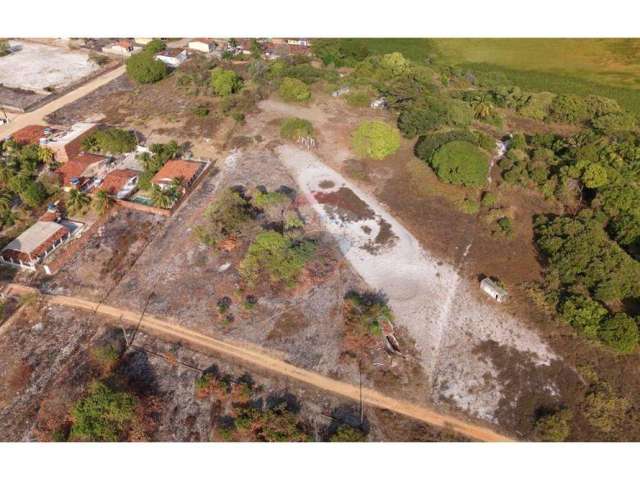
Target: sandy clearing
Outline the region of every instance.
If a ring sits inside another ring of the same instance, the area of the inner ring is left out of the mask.
[[[46,93],[44,89],[48,87],[58,88],[63,87],[86,76],[99,68],[97,64],[90,60],[87,53],[80,51],[70,51],[64,48],[21,41],[11,41],[9,46],[21,49],[0,59],[0,82],[6,86],[16,88],[21,88]]]
[[[453,266],[438,260],[423,249],[417,240],[374,198],[356,187],[335,171],[325,165],[312,153],[287,145],[277,148],[277,154],[294,175],[302,192],[330,233],[334,235],[348,261],[371,287],[386,292],[399,324],[405,326],[415,341],[422,356],[422,362],[433,386],[433,400],[447,398],[463,409],[481,418],[492,421],[501,397],[501,388],[495,378],[497,373],[489,361],[480,357],[473,350],[484,341],[491,340],[529,354],[536,365],[547,365],[557,357],[535,333],[522,325],[497,305],[482,300],[476,295],[478,286],[460,275]],[[366,231],[362,229],[362,220],[352,221],[338,217],[317,200],[318,192],[334,192],[342,188],[349,189],[375,213],[375,218],[384,219],[391,227],[395,239],[383,248],[373,252],[363,247],[377,235],[375,230]]]

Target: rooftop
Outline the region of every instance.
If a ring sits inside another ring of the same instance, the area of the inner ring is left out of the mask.
[[[126,184],[130,179],[140,174],[138,172],[131,169],[116,169],[107,174],[100,186],[100,190],[104,190],[111,195],[117,194]]]
[[[23,253],[29,256],[37,256],[41,254],[52,244],[60,238],[70,232],[68,228],[58,223],[49,221],[38,221],[8,244],[2,251],[12,250],[13,251]]]
[[[196,177],[204,163],[193,161],[177,159],[177,160],[169,160],[156,174],[152,179],[152,183],[156,184],[169,183],[175,178],[181,178],[183,182],[188,183],[192,181]]]
[[[39,144],[39,139],[45,136],[45,129],[48,127],[37,125],[29,125],[13,133],[11,136],[16,142],[23,144]]]

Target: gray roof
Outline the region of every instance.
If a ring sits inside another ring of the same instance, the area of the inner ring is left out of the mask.
[[[68,230],[66,227],[55,222],[47,221],[37,221],[37,222],[11,242],[5,246],[3,250],[12,250],[30,254],[55,234],[61,229]]]

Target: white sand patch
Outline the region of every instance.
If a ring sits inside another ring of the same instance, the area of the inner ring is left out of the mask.
[[[482,418],[491,420],[501,398],[501,388],[496,379],[496,373],[490,362],[480,357],[473,349],[488,339],[529,354],[537,365],[547,365],[556,357],[536,334],[523,326],[514,318],[488,299],[484,302],[475,296],[478,286],[459,275],[452,265],[440,261],[423,249],[417,240],[375,199],[351,184],[338,173],[325,165],[312,153],[290,146],[282,146],[277,149],[280,158],[293,174],[302,192],[320,218],[327,230],[335,236],[347,259],[369,285],[386,293],[399,325],[405,326],[415,341],[422,357],[422,363],[433,384],[433,398],[437,400],[443,397],[449,398],[460,407]],[[348,188],[374,212],[374,224],[381,219],[390,224],[395,240],[383,248],[373,252],[363,247],[377,235],[369,220],[350,221],[327,212],[326,206],[317,201],[314,192],[336,191],[341,188]],[[362,228],[365,223],[372,230],[368,233]]]
[[[87,53],[80,51],[71,51],[64,48],[21,41],[11,41],[10,46],[19,50],[0,58],[0,82],[8,87],[25,89],[43,93],[46,87],[61,88],[81,79],[99,68],[89,57]]]

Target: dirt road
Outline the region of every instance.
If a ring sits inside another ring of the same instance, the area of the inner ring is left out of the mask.
[[[120,66],[82,85],[76,89],[58,98],[31,112],[18,115],[8,124],[0,127],[0,138],[3,138],[28,125],[46,125],[44,118],[51,113],[81,98],[113,80],[125,73],[125,66]]]
[[[320,389],[358,402],[362,399],[365,404],[389,410],[441,428],[447,428],[468,438],[481,441],[512,441],[514,440],[488,428],[472,424],[458,418],[437,412],[429,408],[386,396],[370,388],[363,388],[333,379],[292,365],[262,350],[257,346],[249,344],[241,344],[211,337],[177,325],[175,320],[158,318],[147,314],[141,319],[141,313],[122,309],[74,297],[55,295],[43,295],[44,299],[51,303],[94,312],[111,318],[114,324],[137,326],[147,333],[160,336],[167,339],[186,343],[214,353],[234,358],[245,364],[268,370]]]

